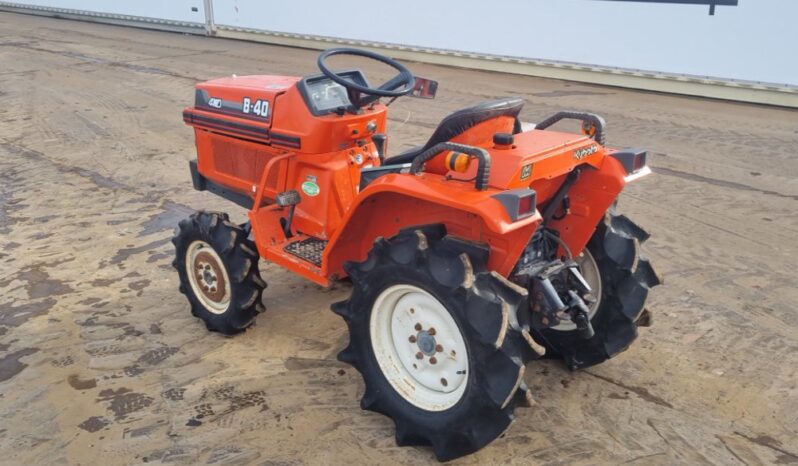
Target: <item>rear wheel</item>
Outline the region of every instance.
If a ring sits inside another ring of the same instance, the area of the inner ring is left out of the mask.
[[[527,292],[486,268],[485,254],[459,241],[444,237],[442,228],[430,228],[404,231],[389,241],[379,239],[365,262],[346,264],[354,285],[350,299],[333,305],[333,310],[344,318],[349,328],[350,343],[339,355],[339,359],[353,365],[362,375],[366,386],[360,407],[392,417],[396,427],[396,440],[399,445],[431,445],[438,459],[444,461],[474,452],[498,437],[510,425],[516,404],[531,404],[531,396],[523,380],[529,334],[518,325],[516,314]]]
[[[172,240],[176,250],[176,257],[173,266],[177,269],[180,280],[180,291],[187,296],[193,314],[204,321],[208,329],[228,335],[239,333],[252,324],[256,315],[263,310],[261,297],[266,284],[261,278],[258,269],[258,255],[255,246],[249,241],[243,228],[230,222],[226,213],[197,212],[181,222],[177,233]]]
[[[534,333],[547,349],[547,355],[560,356],[572,370],[588,367],[598,364],[626,350],[638,336],[637,327],[649,318],[644,306],[651,288],[660,284],[661,280],[640,250],[649,234],[626,217],[608,212],[594,234],[584,252],[576,260],[580,267],[580,271],[592,289],[596,302],[589,306],[589,317],[596,334],[590,339],[582,339],[571,321],[563,321],[557,326]]]
[[[462,397],[468,382],[468,353],[463,335],[454,319],[444,305],[428,291],[412,285],[401,283],[386,288],[377,298],[372,308],[369,324],[369,331],[372,349],[380,370],[392,387],[414,406],[429,411],[441,411],[453,407]]]

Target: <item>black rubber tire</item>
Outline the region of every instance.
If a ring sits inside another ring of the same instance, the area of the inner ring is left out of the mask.
[[[532,405],[531,393],[523,380],[525,365],[529,357],[527,338],[531,338],[526,330],[519,327],[515,312],[526,303],[526,290],[510,282],[497,273],[486,270],[487,256],[486,251],[445,235],[445,229],[436,226],[404,230],[391,240],[378,239],[365,262],[347,264],[346,269],[355,286],[349,300],[333,304],[332,309],[346,321],[350,338],[349,344],[338,356],[339,360],[349,363],[362,374],[365,384],[365,392],[361,401],[361,408],[386,415],[395,421],[397,445],[431,445],[438,460],[447,461],[479,450],[503,433],[509,427],[516,404]],[[464,394],[455,405],[445,411],[427,411],[412,404],[395,391],[380,369],[372,347],[369,325],[373,304],[384,289],[400,283],[413,285],[429,292],[445,306],[461,330],[468,351],[470,372]]]
[[[602,287],[601,301],[598,309],[590,321],[596,333],[591,339],[582,339],[576,330],[566,331],[547,329],[532,334],[547,348],[547,356],[561,357],[571,370],[589,367],[600,363],[626,350],[638,336],[638,321],[645,308],[645,303],[651,288],[660,284],[661,280],[647,259],[640,253],[641,246],[651,235],[623,215],[608,212],[598,226],[587,247],[598,265]]]
[[[222,213],[199,211],[179,223],[178,229],[172,240],[176,250],[176,257],[172,264],[177,269],[180,282],[179,291],[186,295],[191,307],[192,314],[204,321],[208,330],[228,335],[232,335],[242,332],[252,324],[257,314],[264,310],[261,300],[266,284],[259,274],[257,248],[248,238],[243,228],[229,221],[228,214]],[[187,273],[185,262],[187,250],[192,243],[198,239],[209,244],[221,258],[231,283],[231,300],[227,310],[219,314],[209,311],[198,298],[191,287]]]

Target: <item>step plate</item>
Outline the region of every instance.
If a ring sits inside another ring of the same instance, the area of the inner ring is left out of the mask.
[[[323,252],[329,241],[312,238],[308,238],[303,240],[291,243],[284,248],[285,251],[304,260],[312,263],[318,267],[321,267]]]

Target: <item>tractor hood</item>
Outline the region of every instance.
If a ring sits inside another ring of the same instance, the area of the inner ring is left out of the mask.
[[[270,127],[275,107],[276,97],[290,88],[302,78],[285,76],[234,76],[202,82],[196,86],[195,109],[214,114],[220,114],[252,121],[259,127],[266,129]]]
[[[342,115],[334,109],[329,111],[319,110],[316,106],[315,94],[308,90],[310,85],[320,80],[320,76],[304,77],[258,75],[254,76],[233,76],[200,83],[196,86],[195,105],[183,112],[184,122],[196,128],[289,150],[299,150],[303,153],[328,153],[347,148],[362,147],[364,142],[369,143],[371,134],[385,131],[386,109],[384,105],[376,104],[358,113],[347,112]]]

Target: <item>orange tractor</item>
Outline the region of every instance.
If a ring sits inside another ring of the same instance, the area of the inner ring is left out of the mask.
[[[425,145],[394,155],[388,153],[386,130],[388,105],[379,101],[407,95],[433,96],[438,83],[416,77],[402,64],[375,52],[341,48],[324,51],[317,61],[322,74],[308,77],[268,76],[233,76],[197,84],[195,105],[183,111],[184,122],[194,127],[198,159],[189,163],[195,189],[211,191],[249,210],[247,224],[233,224],[226,214],[201,211],[181,222],[174,240],[181,291],[187,296],[193,313],[212,330],[228,335],[244,331],[264,308],[260,300],[266,284],[259,273],[258,260],[262,257],[325,287],[342,280],[352,280],[350,299],[331,305],[349,327],[349,344],[338,356],[361,372],[366,386],[360,406],[393,418],[398,445],[431,445],[440,461],[478,451],[509,427],[515,406],[533,403],[524,376],[526,362],[546,355],[562,358],[572,370],[597,364],[628,348],[649,318],[643,307],[650,289],[660,281],[639,246],[650,236],[613,207],[625,185],[649,173],[645,151],[605,148],[605,123],[598,115],[562,111],[528,129],[518,119],[524,101],[514,98],[489,101],[456,112],[444,118]],[[332,55],[352,55],[376,60],[397,70],[395,78],[373,88],[360,70],[332,71],[326,61]],[[582,134],[558,133],[547,128],[563,119],[581,120]]]

